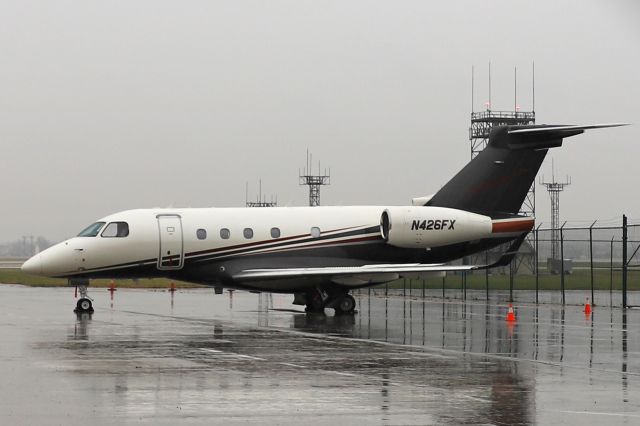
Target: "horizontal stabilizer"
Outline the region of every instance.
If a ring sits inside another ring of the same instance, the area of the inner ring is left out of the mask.
[[[582,130],[582,131],[591,129],[615,127],[626,126],[630,123],[609,123],[607,124],[581,125],[548,125],[534,126],[526,128],[515,128],[507,132],[510,134],[540,134],[558,131],[569,131]]]
[[[515,127],[508,127],[505,136],[502,140],[504,146],[512,150],[527,149],[546,149],[561,146],[563,138],[569,137],[584,133],[585,130],[602,128],[626,126],[626,123],[612,123],[610,124],[578,125],[538,125]]]

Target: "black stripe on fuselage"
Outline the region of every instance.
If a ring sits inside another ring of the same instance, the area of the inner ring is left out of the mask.
[[[133,262],[129,262],[118,264],[108,266],[85,269],[81,271],[70,271],[59,276],[65,277],[69,275],[76,275],[83,274],[89,272],[94,272],[113,269],[125,269],[139,266],[147,264],[157,264],[157,258],[152,259],[140,260]]]
[[[200,262],[238,255],[249,255],[251,251],[257,251],[257,255],[264,248],[272,248],[283,247],[301,244],[312,241],[325,241],[331,239],[343,238],[349,236],[362,234],[374,230],[378,230],[378,227],[369,227],[359,226],[325,231],[320,237],[315,238],[305,234],[271,240],[265,240],[231,246],[192,252],[185,254],[184,259],[185,266],[188,263]],[[127,269],[145,264],[155,264],[159,260],[156,258],[87,269],[80,271],[70,271],[60,276],[79,276],[89,273],[108,271],[115,271],[119,269]],[[164,263],[179,258],[179,255],[169,255],[162,258],[163,266],[171,266]],[[347,232],[340,232],[345,230],[350,230]],[[213,256],[206,256],[215,253]],[[303,245],[301,249],[306,248]]]
[[[369,227],[363,227],[345,228],[350,230],[346,232],[335,233],[343,230],[328,231],[317,237],[313,237],[308,234],[282,238],[275,240],[266,240],[255,242],[188,253],[185,255],[185,261],[194,262],[201,262],[238,255],[245,255],[254,252],[260,253],[267,249],[272,249],[284,247],[289,249],[293,246],[298,246],[302,249],[309,246],[304,246],[305,243],[332,240],[353,236],[379,232],[378,226],[371,226]]]

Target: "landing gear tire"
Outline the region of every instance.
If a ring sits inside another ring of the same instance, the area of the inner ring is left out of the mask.
[[[352,314],[355,312],[356,302],[354,298],[349,293],[343,296],[335,307],[336,314]]]
[[[91,300],[87,298],[80,298],[77,302],[74,312],[79,313],[90,313],[94,312],[94,309],[93,309]]]

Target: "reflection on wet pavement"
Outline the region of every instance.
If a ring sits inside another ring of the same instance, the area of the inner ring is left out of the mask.
[[[36,289],[14,286],[0,286],[3,346],[0,350],[0,373],[5,380],[0,395],[0,418],[3,424],[56,424],[171,423],[184,420],[192,423],[319,424],[559,424],[639,423],[640,419],[638,312],[598,307],[589,318],[579,307],[539,306],[516,306],[517,323],[505,322],[506,306],[415,298],[376,296],[366,290],[357,296],[359,313],[355,316],[307,315],[292,308],[290,296],[238,292],[215,295],[211,289],[169,292],[119,289],[115,295],[99,288],[92,291],[96,313],[77,317],[70,312],[74,304],[69,289]]]

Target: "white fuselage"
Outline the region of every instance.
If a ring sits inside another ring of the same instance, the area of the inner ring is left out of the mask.
[[[459,210],[436,207],[346,206],[342,207],[213,208],[144,209],[124,211],[103,218],[90,227],[92,231],[62,242],[33,257],[22,266],[26,272],[45,276],[89,279],[101,277],[124,278],[167,276],[205,284],[243,287],[234,278],[256,268],[269,269],[339,267],[381,264],[424,263],[448,261],[466,254],[460,245],[475,242],[490,238],[510,238],[521,233],[524,227],[530,230],[532,219],[501,220],[499,225],[489,217]],[[297,287],[296,279],[288,275],[287,282],[272,279],[267,283],[254,282],[245,288],[292,291]],[[322,276],[322,280],[345,283],[349,277]],[[379,280],[388,280],[396,275],[378,275]],[[319,279],[304,285],[317,285]]]
[[[103,218],[98,222],[126,222],[129,226],[129,235],[124,238],[103,238],[99,234],[94,237],[73,237],[44,251],[35,257],[40,259],[40,268],[32,271],[47,276],[59,276],[74,275],[80,272],[124,264],[140,260],[156,263],[160,253],[160,237],[158,216],[174,216],[180,218],[182,230],[182,254],[217,249],[222,249],[248,244],[310,235],[313,228],[318,228],[322,234],[339,229],[361,227],[377,227],[384,207],[326,207],[238,208],[139,209],[120,212]],[[206,237],[200,240],[196,234],[199,229],[206,230]],[[273,238],[270,231],[276,227],[280,232],[279,238]],[[223,239],[220,232],[225,229],[229,230],[229,237]],[[245,229],[252,229],[252,238],[245,237]],[[300,243],[303,248],[310,243]],[[263,246],[262,251],[270,248]]]

